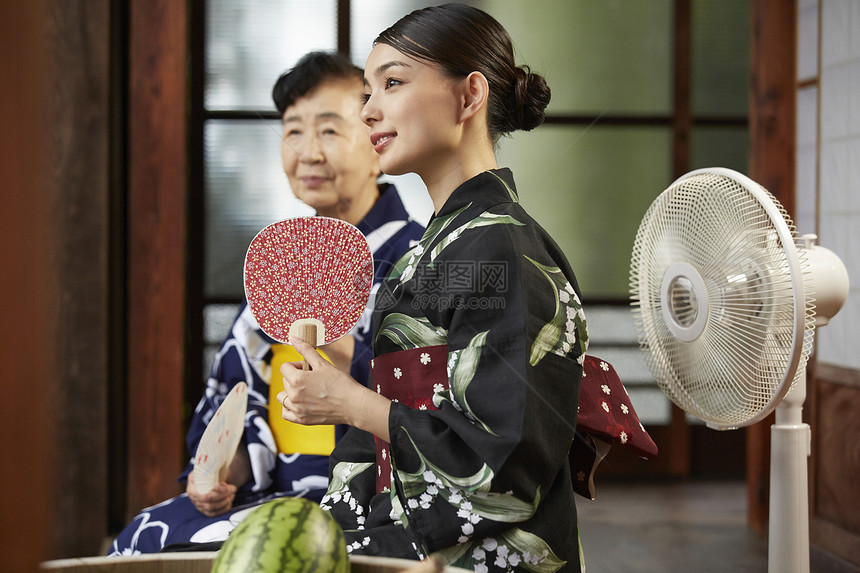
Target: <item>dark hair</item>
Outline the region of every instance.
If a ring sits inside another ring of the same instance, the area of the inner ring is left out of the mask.
[[[450,78],[463,78],[475,71],[482,73],[489,83],[488,113],[489,133],[494,144],[500,136],[518,130],[532,130],[544,121],[544,111],[551,99],[550,89],[541,75],[531,72],[529,66],[516,66],[510,36],[500,23],[482,10],[463,4],[446,4],[417,10],[405,16],[379,35],[374,43],[386,44],[411,57],[437,65]]]
[[[293,68],[279,77],[272,90],[272,98],[281,116],[298,99],[306,95],[323,83],[331,80],[346,79],[355,79],[361,82],[363,78],[363,70],[353,64],[348,57],[340,53],[316,51],[308,53],[299,60]]]

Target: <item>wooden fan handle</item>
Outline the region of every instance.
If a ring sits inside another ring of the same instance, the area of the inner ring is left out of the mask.
[[[310,322],[305,322],[297,326],[296,330],[298,338],[315,348],[317,347],[317,328],[315,324]],[[303,357],[302,364],[302,369],[306,371],[310,369],[308,362]]]

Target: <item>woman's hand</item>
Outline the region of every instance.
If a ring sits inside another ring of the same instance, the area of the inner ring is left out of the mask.
[[[300,339],[290,339],[291,343],[307,362],[312,370],[302,371],[300,363],[284,363],[281,368],[285,390],[276,395],[282,406],[282,417],[288,421],[305,425],[336,424],[348,424],[369,432],[386,441],[389,437],[388,426],[389,400],[361,385],[351,377],[323,359],[315,349]]]
[[[187,491],[188,495],[197,510],[208,517],[213,517],[224,513],[231,509],[235,496],[237,490],[237,486],[224,482],[220,482],[211,490],[205,494],[200,494],[195,488],[192,469],[188,476]]]
[[[243,447],[239,447],[228,469],[225,479],[206,494],[200,494],[196,489],[193,478],[193,469],[188,476],[187,493],[192,502],[199,511],[210,518],[227,512],[232,507],[238,487],[234,484],[243,484],[251,479],[252,473],[248,451]]]

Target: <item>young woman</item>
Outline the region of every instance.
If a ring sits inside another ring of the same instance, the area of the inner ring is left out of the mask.
[[[299,496],[319,500],[326,491],[328,480],[328,454],[344,428],[322,433],[315,444],[289,439],[289,430],[276,413],[274,419],[268,414],[272,367],[290,356],[290,346],[277,344],[262,331],[244,301],[229,333],[216,357],[203,397],[195,410],[187,437],[191,459],[210,419],[233,387],[241,380],[249,384],[249,407],[243,439],[226,480],[204,495],[196,490],[191,475],[194,466],[190,461],[181,479],[187,482],[187,493],[140,512],[117,537],[109,553],[115,555],[156,552],[171,544],[215,542],[225,539],[238,522],[259,504],[274,497]],[[303,57],[294,68],[280,77],[273,88],[273,99],[283,121],[282,164],[293,193],[322,216],[338,218],[356,225],[367,238],[374,256],[374,282],[377,287],[395,260],[421,237],[424,228],[409,217],[394,186],[378,183],[379,162],[359,118],[363,73],[346,56],[315,51]],[[350,334],[324,349],[331,361],[361,383],[366,383],[372,353],[370,347],[371,315],[368,310]],[[275,385],[282,388],[275,366]]]
[[[530,130],[540,124],[551,93],[542,77],[515,65],[510,38],[499,22],[476,8],[452,4],[412,12],[379,35],[365,67],[365,103],[361,114],[385,174],[418,173],[427,187],[436,212],[418,246],[406,253],[386,276],[375,304],[371,390],[364,387],[322,360],[309,346],[295,342],[313,369],[303,373],[295,363],[282,366],[285,389],[279,394],[285,419],[303,424],[346,423],[356,427],[334,449],[329,489],[322,502],[346,531],[348,549],[354,553],[423,559],[428,556],[473,570],[579,571],[581,566],[576,513],[568,456],[576,425],[578,392],[588,335],[576,279],[562,252],[542,228],[519,205],[512,172],[497,167],[493,149],[500,136],[519,129]]]

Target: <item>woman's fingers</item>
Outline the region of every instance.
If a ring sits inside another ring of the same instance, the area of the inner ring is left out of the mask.
[[[361,387],[358,383],[346,373],[329,363],[310,345],[300,340],[290,339],[297,351],[304,356],[311,367],[311,371],[303,371],[298,363],[286,363],[281,366],[281,371],[284,390],[276,396],[282,407],[282,418],[290,422],[306,425],[333,424],[345,423],[350,410],[354,405],[350,404],[349,397],[354,394],[353,387]]]
[[[202,495],[189,490],[189,496],[197,509],[206,516],[210,517],[222,514],[231,508],[237,489],[235,485],[222,482],[210,491]]]
[[[300,338],[290,337],[290,344],[298,351],[313,370],[315,370],[323,366],[329,364],[322,357],[314,347],[310,345]]]

